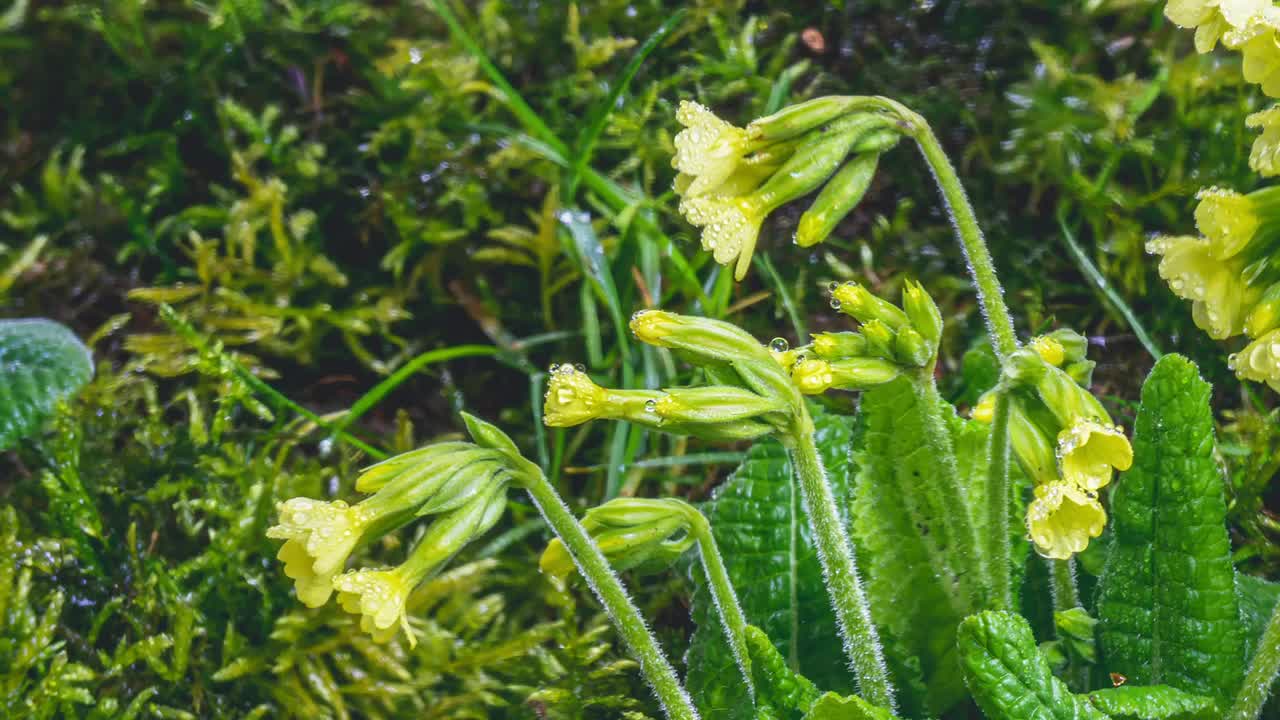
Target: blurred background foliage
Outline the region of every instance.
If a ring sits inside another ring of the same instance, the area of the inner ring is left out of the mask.
[[[619,493],[706,498],[746,449],[704,446],[616,424],[547,431],[536,420],[550,362],[581,362],[603,382],[634,387],[682,384],[688,370],[621,333],[632,310],[652,306],[734,320],[765,339],[838,328],[824,290],[831,280],[856,279],[891,297],[906,277],[919,278],[940,302],[948,323],[940,374],[953,399],[970,403],[986,381],[981,319],[933,185],[908,146],[882,170],[867,198],[826,244],[801,252],[789,243],[799,212],[780,212],[767,223],[753,272],[738,285],[696,247],[696,235],[673,211],[670,160],[677,102],[695,98],[738,125],[797,100],[825,94],[890,94],[927,116],[956,162],[986,231],[1023,333],[1069,325],[1091,336],[1100,387],[1125,425],[1154,351],[1188,353],[1216,387],[1238,560],[1255,573],[1277,572],[1280,528],[1266,492],[1280,461],[1275,399],[1236,383],[1221,348],[1198,331],[1142,249],[1148,233],[1190,231],[1194,192],[1210,184],[1252,190],[1244,116],[1263,107],[1263,97],[1241,81],[1238,55],[1192,53],[1191,40],[1144,0],[854,0],[807,4],[703,0],[679,5],[643,0],[560,1],[124,0],[109,2],[9,0],[0,11],[0,306],[4,317],[47,316],[68,324],[95,347],[98,378],[44,433],[0,457],[0,714],[15,717],[396,717],[431,707],[433,717],[653,717],[657,710],[583,587],[557,592],[535,570],[547,534],[532,507],[515,505],[499,531],[414,596],[419,644],[373,645],[333,610],[306,611],[294,600],[263,533],[278,498],[343,496],[369,453],[402,451],[458,432],[458,409],[502,423],[568,496],[587,507]],[[674,656],[687,647],[689,582],[674,577],[632,586]],[[380,544],[364,551],[370,564],[395,562],[404,549]]]

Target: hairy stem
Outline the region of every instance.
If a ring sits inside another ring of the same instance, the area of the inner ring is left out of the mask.
[[[977,529],[971,519],[970,505],[955,460],[955,452],[942,411],[943,403],[931,374],[919,373],[910,378],[925,429],[923,442],[928,445],[927,451],[938,458],[943,467],[942,477],[932,478],[933,488],[941,502],[939,513],[945,526],[951,547],[944,554],[944,563],[959,584],[960,606],[956,609],[963,616],[978,608],[983,600],[990,595],[990,588],[981,587],[989,580],[986,553],[980,550]]]
[[[609,614],[633,657],[639,662],[642,673],[654,691],[668,718],[672,720],[697,720],[698,713],[671,665],[604,556],[541,472],[527,479],[526,489],[548,523],[567,548],[577,567]]]
[[[1280,666],[1280,603],[1277,603],[1246,673],[1243,684],[1229,715],[1227,720],[1256,720],[1261,716],[1262,710]]]
[[[1051,573],[1054,610],[1059,611],[1069,610],[1080,605],[1073,559],[1062,560],[1051,559],[1047,561]]]
[[[993,412],[988,450],[988,466],[986,496],[987,565],[990,575],[991,596],[988,603],[990,608],[1009,611],[1013,610],[1010,540],[1009,420],[1011,408],[1010,400],[1004,392],[997,392]]]
[[[750,660],[746,639],[746,621],[709,524],[701,513],[693,511],[692,527],[717,612],[725,631],[726,636],[750,694],[753,698],[755,693]]]
[[[810,424],[809,430],[794,433],[790,439],[792,459],[805,508],[814,536],[814,540],[845,646],[864,699],[872,703],[892,710],[894,706],[894,693],[883,658],[883,654],[864,591],[858,577],[854,555],[838,512]]]

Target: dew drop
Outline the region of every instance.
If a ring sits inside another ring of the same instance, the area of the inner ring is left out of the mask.
[[[828,290],[833,293],[839,289],[840,283],[836,281],[831,281],[828,286]]]
[[[839,310],[842,304],[840,300],[836,298],[832,298],[830,302],[831,309]]]
[[[574,369],[578,372],[585,372],[586,369],[584,364],[579,363],[574,365]]]
[[[646,401],[645,406],[645,411],[652,413],[656,412],[657,402],[653,399]]]
[[[775,352],[780,353],[786,353],[789,349],[789,342],[784,338],[780,337],[776,337],[770,341],[770,349]]]

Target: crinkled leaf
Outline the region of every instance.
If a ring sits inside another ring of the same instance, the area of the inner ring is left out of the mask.
[[[804,716],[804,720],[894,720],[895,716],[886,709],[870,704],[856,696],[842,696],[829,692],[821,696]]]
[[[35,432],[53,411],[58,402],[76,392],[93,376],[91,353],[69,329],[58,323],[43,319],[22,319],[18,320],[0,320],[0,450],[10,447],[18,440]]]
[[[1222,476],[1214,458],[1214,425],[1209,403],[1210,386],[1199,377],[1196,366],[1182,356],[1170,355],[1159,360],[1144,385],[1134,436],[1133,469],[1120,478],[1112,495],[1113,539],[1101,581],[1098,603],[1099,633],[1103,654],[1103,670],[1120,674],[1139,684],[1167,684],[1224,701],[1235,692],[1241,680],[1245,658],[1230,550]]]
[[[776,440],[757,441],[737,470],[717,490],[713,499],[703,506],[748,621],[766,632],[790,667],[803,673],[821,688],[851,692],[852,682],[819,564],[785,450]],[[686,659],[688,667],[687,685],[705,718],[720,720],[751,717],[751,704],[716,615],[701,569],[693,568],[695,588],[691,611],[696,627]],[[850,424],[845,417],[815,413],[818,446],[840,507],[848,507]]]
[[[1085,696],[1091,705],[1117,720],[1209,720],[1221,716],[1213,700],[1205,696],[1189,693],[1167,685],[1143,686],[1124,685],[1119,687],[1090,692]]]
[[[866,391],[861,400],[859,422],[861,437],[853,455],[857,466],[852,529],[872,614],[885,642],[886,659],[899,689],[904,712],[912,715],[939,714],[963,697],[963,686],[955,653],[954,633],[966,609],[958,594],[957,564],[943,519],[944,513],[969,513],[967,507],[950,507],[936,486],[960,471],[950,437],[928,438],[920,399],[906,378]],[[943,402],[943,418],[955,411]]]
[[[1002,612],[988,611],[967,618],[959,625],[958,646],[965,680],[975,700],[989,720],[1104,720],[1106,716],[1072,693],[1063,682],[1053,675],[1047,661],[1038,649],[1028,623],[1019,616]]]

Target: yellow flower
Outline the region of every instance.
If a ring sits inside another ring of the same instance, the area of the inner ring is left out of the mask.
[[[831,388],[836,380],[831,365],[827,361],[819,359],[807,359],[796,364],[792,370],[792,377],[793,381],[802,393],[808,395],[820,394]]]
[[[1236,257],[1223,261],[1215,256],[1212,242],[1203,238],[1162,236],[1148,241],[1146,248],[1149,253],[1161,255],[1158,271],[1175,294],[1193,302],[1193,320],[1214,339],[1224,339],[1242,332],[1245,318],[1262,293],[1249,285],[1242,278],[1243,267]]]
[[[1271,108],[1249,115],[1246,119],[1246,125],[1250,128],[1262,128],[1262,133],[1253,143],[1249,160],[1251,169],[1266,177],[1274,176],[1280,173],[1280,104]]]
[[[1241,352],[1230,355],[1228,365],[1239,378],[1260,382],[1265,382],[1280,393],[1280,329],[1275,329],[1264,334],[1249,344]]]
[[[1066,359],[1066,353],[1062,343],[1050,336],[1040,336],[1035,338],[1031,341],[1030,346],[1044,361],[1056,367],[1060,367]]]
[[[1225,35],[1224,41],[1227,45],[1240,51],[1243,57],[1242,70],[1245,81],[1260,85],[1264,93],[1272,97],[1280,97],[1280,45],[1277,41],[1274,19],[1255,16],[1246,26],[1235,29]]]
[[[359,506],[349,506],[343,501],[328,502],[298,497],[279,505],[280,524],[269,528],[266,533],[268,537],[286,541],[276,556],[284,562],[286,575],[296,581],[295,586],[299,599],[309,607],[319,607],[327,601],[330,595],[332,578],[342,569],[372,516]]]
[[[747,132],[722,120],[701,104],[689,101],[682,101],[677,112],[677,120],[686,128],[675,136],[674,141],[676,151],[672,161],[673,167],[683,174],[691,177],[683,195],[694,196],[701,195],[714,190],[731,177],[746,153],[748,146]]]
[[[599,417],[602,409],[608,400],[608,391],[594,383],[586,373],[566,363],[552,367],[544,404],[544,423],[552,427],[571,427]]]
[[[712,253],[716,262],[725,266],[736,259],[735,278],[741,281],[749,267],[762,223],[766,213],[762,207],[749,196],[702,195],[698,196],[687,196],[679,203],[679,209],[689,223],[702,228],[701,242],[704,249]]]
[[[980,398],[978,403],[971,408],[970,416],[972,419],[985,424],[990,424],[994,418],[994,412],[996,397],[995,393],[986,393]]]
[[[1119,426],[1107,425],[1093,420],[1081,419],[1059,433],[1057,451],[1062,473],[1066,481],[1089,491],[1096,491],[1110,482],[1113,468],[1122,471],[1127,470],[1132,464],[1133,452],[1129,442]]]
[[[1265,13],[1271,6],[1270,0],[1170,0],[1165,9],[1165,16],[1183,28],[1196,28],[1195,41],[1197,51],[1204,54],[1210,51],[1228,30],[1246,28],[1251,21]]]
[[[1106,523],[1106,513],[1095,496],[1069,483],[1052,483],[1039,485],[1035,489],[1035,500],[1028,506],[1027,519],[1028,531],[1039,553],[1048,558],[1067,559],[1086,548],[1091,539],[1100,535]]]
[[[405,609],[409,594],[416,583],[408,582],[399,568],[383,570],[362,570],[345,573],[333,580],[333,586],[338,592],[338,601],[344,611],[361,616],[360,627],[380,642],[388,641],[399,628],[403,628],[413,645],[416,640],[409,627]]]
[[[1240,254],[1257,236],[1261,228],[1269,232],[1280,217],[1280,202],[1276,202],[1277,188],[1271,187],[1244,195],[1234,191],[1211,187],[1198,192],[1199,203],[1196,207],[1196,227],[1211,241],[1210,250],[1215,257],[1224,260]]]

